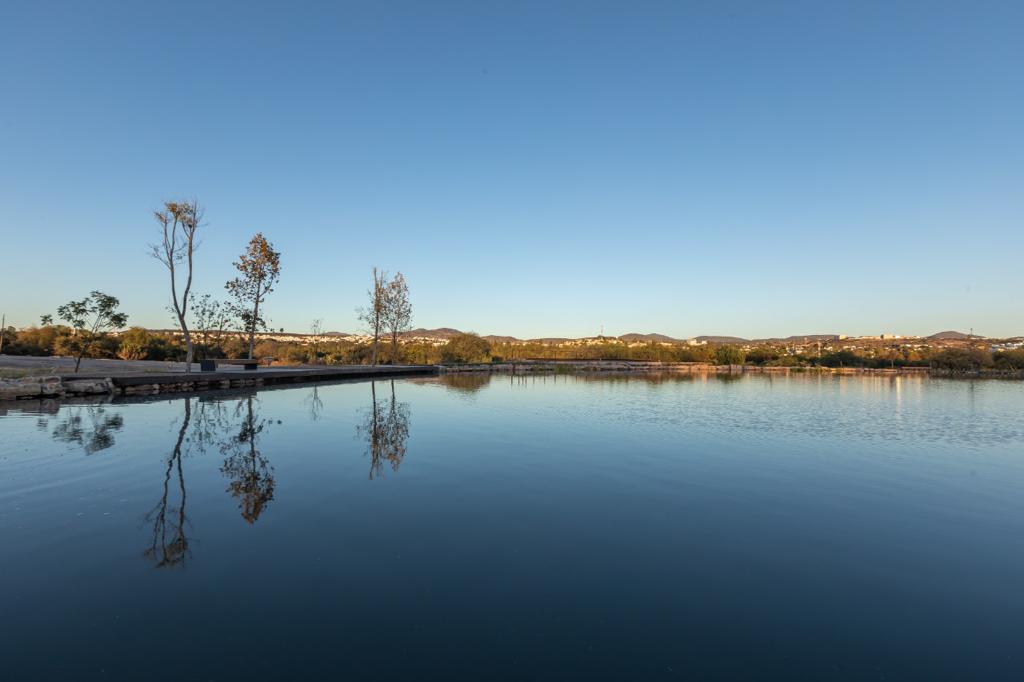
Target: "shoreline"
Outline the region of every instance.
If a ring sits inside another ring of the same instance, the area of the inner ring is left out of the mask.
[[[313,368],[275,369],[271,368],[248,371],[183,372],[122,374],[102,376],[93,374],[33,376],[12,380],[0,380],[0,402],[29,399],[108,395],[121,396],[203,392],[207,391],[286,384],[306,384],[347,379],[368,379],[431,375],[438,374],[437,367],[430,365],[390,366],[351,365],[347,366],[326,366]]]
[[[922,367],[883,368],[771,367],[751,365],[714,365],[702,363],[662,363],[656,362],[567,360],[435,365],[358,365],[259,369],[251,372],[239,371],[145,373],[104,375],[100,374],[28,376],[16,379],[0,380],[0,402],[103,395],[124,396],[187,393],[293,384],[312,384],[350,379],[377,379],[466,374],[505,374],[509,375],[630,374],[659,373],[687,375],[807,374],[851,376],[907,376],[947,378],[1024,380],[1024,370],[989,370],[958,372]]]
[[[913,376],[961,378],[1024,379],[1024,370],[988,370],[957,372],[923,366],[887,368],[843,367],[832,368],[816,366],[806,367],[798,366],[714,365],[709,363],[620,361],[600,360],[529,360],[511,362],[438,365],[440,374],[479,372],[519,374],[541,373],[662,372],[686,374],[788,374],[792,373],[848,375]]]

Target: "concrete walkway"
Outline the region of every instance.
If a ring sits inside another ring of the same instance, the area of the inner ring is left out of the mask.
[[[79,374],[102,374],[106,376],[147,373],[176,373],[185,371],[185,362],[133,361],[114,359],[97,359],[83,358]],[[0,369],[24,370],[33,374],[44,374],[48,373],[57,375],[72,374],[74,370],[75,360],[69,357],[41,357],[0,355]],[[199,364],[193,364],[193,371],[199,371]]]
[[[141,375],[185,375],[186,363],[155,361],[83,358],[78,375],[85,377],[137,377]],[[63,357],[40,357],[0,355],[0,376],[23,372],[27,375],[36,376],[50,374],[61,376],[74,375],[75,358]],[[367,366],[349,366],[299,365],[262,367],[254,372],[237,365],[219,365],[215,373],[200,373],[199,363],[192,363],[192,373],[216,379],[223,374],[244,374],[254,379],[268,373],[292,372],[310,374],[310,370],[327,370],[327,374],[347,374],[372,369]],[[392,374],[402,366],[395,366],[385,373]]]

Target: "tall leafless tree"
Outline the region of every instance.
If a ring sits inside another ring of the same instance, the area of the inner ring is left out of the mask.
[[[381,334],[384,329],[387,292],[387,273],[374,267],[372,272],[373,276],[373,287],[368,290],[369,302],[368,307],[358,310],[359,319],[365,323],[367,331],[373,335],[372,365],[378,365],[379,342]]]
[[[312,356],[313,364],[319,364],[319,349],[323,332],[323,321],[321,318],[317,318],[312,321],[310,328],[311,334]]]
[[[398,356],[398,337],[400,333],[407,331],[411,328],[412,311],[407,283],[402,273],[398,272],[392,280],[387,283],[385,290],[384,325],[391,337],[391,363],[396,365]]]
[[[175,202],[165,202],[162,209],[152,212],[159,226],[160,242],[151,245],[151,255],[165,266],[169,272],[172,297],[172,308],[182,332],[186,347],[186,373],[190,373],[194,352],[193,343],[187,321],[187,315],[193,276],[193,254],[198,245],[197,234],[203,223],[203,210],[195,198],[189,201]],[[179,295],[178,285],[179,267],[184,267],[184,286]]]

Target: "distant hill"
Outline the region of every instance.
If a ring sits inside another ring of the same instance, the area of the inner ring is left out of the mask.
[[[758,339],[758,341],[773,342],[788,342],[792,343],[826,341],[834,341],[840,338],[840,334],[808,334],[804,335],[794,335],[783,338],[776,337],[765,339]]]
[[[939,332],[928,337],[929,340],[965,340],[971,338],[971,336],[957,331],[950,330]]]
[[[717,343],[745,343],[749,340],[744,338],[731,336],[697,336],[696,339],[698,342]]]
[[[446,340],[462,332],[456,329],[450,328],[443,328],[431,329],[418,328],[400,334],[404,338],[423,338],[439,340]]]
[[[494,343],[536,343],[553,345],[574,342],[583,344],[604,341],[619,341],[625,343],[684,343],[688,340],[659,333],[642,333],[632,332],[616,337],[547,337],[524,339],[507,335],[483,335],[482,338]],[[721,335],[702,335],[694,338],[697,343],[745,344],[750,343],[809,343],[839,340],[840,334],[798,334],[785,337],[760,338],[753,340],[740,337]],[[400,334],[403,339],[426,339],[436,341],[445,341],[463,332],[454,328],[443,327],[434,329],[418,328]],[[953,330],[939,332],[924,338],[931,341],[956,341],[987,338],[981,335],[971,335]],[[257,338],[275,338],[282,340],[312,336],[307,332],[277,332],[269,330],[257,333]],[[364,339],[369,335],[363,331],[354,333],[335,331],[328,331],[320,336],[340,339]],[[180,333],[175,329],[150,329],[151,332],[175,334]]]
[[[642,333],[628,333],[618,337],[619,340],[629,343],[639,342],[675,343],[679,340],[662,334],[654,333],[640,334]]]

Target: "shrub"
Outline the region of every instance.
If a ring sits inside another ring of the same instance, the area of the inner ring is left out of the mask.
[[[461,333],[451,337],[441,351],[441,358],[443,362],[454,363],[488,362],[490,358],[491,344],[474,333]]]
[[[1024,368],[1024,348],[995,352],[993,359],[995,366],[1001,369],[1012,370],[1018,370]]]
[[[728,345],[723,345],[715,348],[714,355],[716,364],[721,365],[738,365],[744,363],[746,355],[744,351],[736,346]]]
[[[985,367],[991,366],[993,362],[991,354],[978,348],[948,348],[933,354],[930,359],[930,365],[935,368],[956,372],[977,371]]]

